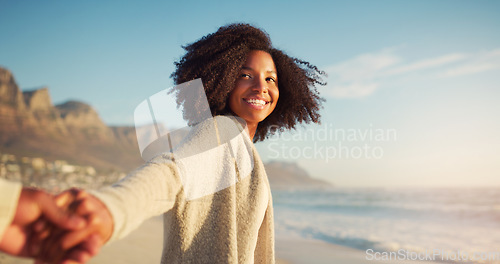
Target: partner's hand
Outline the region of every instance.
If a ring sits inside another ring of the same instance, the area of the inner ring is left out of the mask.
[[[11,224],[7,227],[3,236],[0,242],[0,250],[12,255],[26,257],[35,257],[29,253],[29,249],[34,246],[31,237],[34,234],[33,225],[39,218],[44,217],[50,223],[58,228],[65,230],[76,230],[85,226],[85,220],[81,217],[70,214],[59,208],[56,204],[55,197],[43,191],[30,188],[23,188],[21,192],[14,218]]]

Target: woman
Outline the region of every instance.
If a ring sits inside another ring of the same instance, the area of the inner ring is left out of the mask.
[[[186,53],[176,65],[176,71],[171,75],[177,85],[201,77],[213,119],[196,125],[193,133],[184,142],[183,146],[199,146],[213,140],[220,146],[227,129],[237,129],[243,132],[236,142],[228,138],[232,145],[213,152],[197,153],[196,160],[202,164],[184,164],[172,154],[159,155],[114,185],[88,194],[82,191],[65,193],[61,199],[76,206],[79,214],[88,216],[91,220],[87,229],[67,234],[60,245],[64,249],[69,249],[81,242],[90,234],[98,233],[104,241],[110,241],[124,237],[146,219],[155,215],[164,214],[164,241],[162,263],[274,263],[274,233],[272,200],[268,180],[262,163],[252,143],[262,141],[278,130],[293,129],[298,122],[319,122],[320,98],[314,86],[321,83],[319,78],[323,73],[307,62],[292,58],[281,51],[272,47],[269,37],[264,31],[246,24],[230,24],[185,47]],[[201,195],[189,196],[189,191],[206,188],[196,178],[189,184],[182,174],[182,168],[198,167],[210,167],[204,175],[195,175],[211,179],[221,179],[219,173],[232,176],[219,181],[230,182],[215,192],[205,192]],[[177,92],[178,103],[186,107],[192,102],[181,92]],[[252,166],[247,170],[243,161],[252,162]],[[245,158],[245,149],[249,150],[250,159]],[[236,116],[244,125],[229,116]],[[189,122],[190,115],[185,115]],[[210,135],[214,131],[215,138]]]

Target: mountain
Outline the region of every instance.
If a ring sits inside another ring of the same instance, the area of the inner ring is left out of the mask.
[[[101,119],[96,111],[88,104],[76,101],[70,101],[54,106],[51,100],[49,91],[47,87],[30,91],[21,92],[12,74],[9,70],[0,67],[0,152],[29,157],[43,157],[49,160],[63,159],[79,165],[93,166],[99,170],[104,171],[111,170],[125,172],[134,169],[143,162],[139,154],[134,127],[109,127]]]
[[[333,185],[325,181],[317,179],[310,177],[308,173],[304,169],[300,167],[295,163],[273,161],[266,164],[265,165],[266,170],[269,180],[272,189],[326,189],[333,188]]]

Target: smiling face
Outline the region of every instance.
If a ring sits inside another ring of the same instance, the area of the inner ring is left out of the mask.
[[[270,54],[264,51],[254,50],[249,53],[246,61],[243,65],[240,71],[234,87],[229,96],[229,107],[235,114],[246,121],[249,128],[255,130],[259,122],[263,121],[266,117],[270,115],[275,108],[279,97],[278,82],[278,78],[276,68],[273,60]]]

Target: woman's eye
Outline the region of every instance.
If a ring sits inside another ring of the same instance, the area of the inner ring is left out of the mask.
[[[242,78],[251,78],[251,76],[249,74],[243,73],[239,76]]]
[[[265,79],[269,82],[276,82],[276,80],[274,78],[270,77],[269,77]]]

